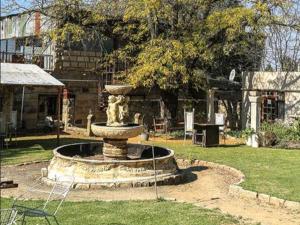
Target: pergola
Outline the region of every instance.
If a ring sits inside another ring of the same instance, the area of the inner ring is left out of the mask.
[[[241,83],[224,79],[219,79],[209,78],[208,80],[207,101],[207,119],[209,123],[215,123],[215,112],[214,103],[216,94],[223,97],[224,100],[226,98],[225,97],[229,99],[241,100],[242,94],[241,95],[242,87]]]
[[[21,108],[20,117],[22,122],[23,114],[24,102],[24,98],[25,88],[28,87],[38,86],[41,87],[57,87],[58,95],[57,100],[57,104],[58,108],[57,113],[58,122],[57,127],[57,141],[59,144],[59,131],[60,111],[61,97],[62,87],[65,85],[36,65],[32,64],[1,63],[0,84],[0,91],[2,88],[3,96],[3,103],[2,122],[0,125],[0,129],[2,132],[5,128],[7,123],[11,121],[11,117],[13,109],[13,101],[14,91],[16,87],[23,87]]]

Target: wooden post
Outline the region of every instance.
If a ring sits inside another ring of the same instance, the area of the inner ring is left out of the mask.
[[[22,130],[23,126],[23,118],[24,104],[25,90],[25,86],[23,86],[22,93],[21,109],[20,116],[20,127]]]
[[[62,90],[60,86],[58,89],[57,105],[57,146],[59,146],[60,142],[60,116],[61,100],[61,92]]]

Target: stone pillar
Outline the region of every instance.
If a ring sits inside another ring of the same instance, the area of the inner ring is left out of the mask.
[[[93,132],[92,134],[91,128],[91,124],[94,122],[95,118],[94,115],[93,115],[91,110],[90,109],[89,114],[87,117],[87,136],[90,136],[88,137],[92,136]]]
[[[258,132],[260,124],[261,110],[261,97],[259,96],[259,92],[253,91],[250,93],[249,99],[251,104],[250,110],[251,109],[250,127],[255,133],[251,135],[250,140],[248,140],[248,143],[251,143],[251,146],[256,148],[259,147],[259,140],[257,132]]]
[[[68,128],[70,125],[70,121],[72,116],[70,112],[71,110],[69,97],[69,93],[67,89],[65,87],[63,91],[63,92],[62,115],[62,120],[64,124],[64,131],[67,132]]]
[[[6,127],[7,123],[11,122],[11,118],[13,107],[13,93],[14,89],[11,87],[4,87],[3,92],[3,106],[2,119],[1,130],[3,133],[6,129]]]
[[[210,123],[214,124],[215,122],[215,109],[214,98],[215,90],[213,89],[209,89],[207,92],[207,122]]]

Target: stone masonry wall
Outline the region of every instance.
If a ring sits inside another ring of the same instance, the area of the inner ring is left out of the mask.
[[[60,52],[56,54],[55,67],[56,70],[60,70],[62,71],[62,75],[63,77],[65,71],[69,71],[86,72],[92,71],[96,66],[97,60],[98,62],[101,58],[101,53],[99,52],[85,51],[75,51],[65,50],[62,52]]]
[[[250,73],[245,73],[243,77],[243,94],[242,117],[242,127],[245,128],[250,121],[250,109],[249,92],[253,90],[256,91],[279,91],[284,92],[285,98],[285,119],[289,119],[293,115],[300,116],[300,72],[252,72]]]

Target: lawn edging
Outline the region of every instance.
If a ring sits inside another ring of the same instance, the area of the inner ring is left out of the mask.
[[[16,164],[1,165],[1,167],[12,167],[21,166],[34,164],[46,162],[50,162],[51,159],[46,159],[42,160],[39,160],[24,162]]]
[[[282,199],[266,194],[253,191],[246,190],[239,186],[245,179],[245,175],[239,170],[235,169],[235,168],[220,164],[206,161],[202,160],[193,160],[177,158],[176,160],[179,166],[187,167],[192,166],[200,166],[207,167],[212,169],[216,169],[228,172],[239,179],[238,181],[230,185],[229,184],[228,194],[233,197],[238,198],[248,199],[257,201],[259,203],[268,204],[276,207],[277,208],[285,208],[289,210],[296,211],[300,211],[300,202],[290,201],[286,199]]]
[[[229,184],[228,194],[233,197],[238,198],[248,199],[257,201],[258,203],[262,203],[271,205],[277,208],[285,208],[289,210],[296,211],[300,211],[300,202],[292,201],[286,200],[288,199],[283,199],[268,195],[268,194],[251,191],[244,189],[240,185],[245,179],[245,175],[239,170],[229,166],[207,161],[201,160],[193,160],[178,158],[176,158],[176,161],[179,166],[185,167],[196,166],[200,166],[218,170],[225,171],[230,174],[238,178],[238,181],[230,185]],[[20,166],[38,163],[44,162],[48,162],[51,160],[41,160],[37,161],[26,162],[12,165],[4,165],[4,167]]]

